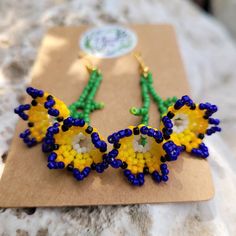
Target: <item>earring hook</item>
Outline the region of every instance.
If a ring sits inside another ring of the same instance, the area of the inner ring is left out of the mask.
[[[140,67],[141,73],[142,75],[143,73],[144,77],[147,77],[149,70],[149,69],[145,64],[140,52],[136,52],[134,53],[133,53],[138,62]]]
[[[79,51],[77,55],[77,56],[80,60],[81,58],[87,61],[86,65],[85,65],[88,71],[90,72],[96,70],[96,68],[88,57],[89,56],[85,53],[81,51]]]

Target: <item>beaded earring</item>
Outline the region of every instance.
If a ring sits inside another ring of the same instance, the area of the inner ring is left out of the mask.
[[[19,115],[22,120],[27,121],[28,129],[24,130],[19,136],[28,147],[31,147],[42,141],[46,133],[49,126],[56,120],[60,121],[69,116],[69,110],[65,104],[61,101],[55,97],[46,92],[30,87],[26,89],[27,94],[32,97],[31,103],[22,105],[14,109],[14,112]]]
[[[221,120],[210,117],[218,110],[216,105],[208,103],[202,103],[198,104],[194,103],[190,97],[186,95],[179,99],[176,97],[168,98],[165,100],[160,97],[156,92],[152,84],[153,83],[152,74],[148,70],[147,75],[147,84],[148,90],[152,97],[159,111],[161,120],[160,128],[161,130],[165,129],[166,116],[172,121],[173,127],[173,132],[169,134],[172,141],[178,146],[182,146],[182,150],[186,150],[186,152],[190,153],[198,157],[207,158],[209,155],[208,148],[203,142],[205,135],[211,135],[216,132],[220,132],[222,130],[219,126]],[[140,55],[135,55],[141,64],[143,64],[143,61]],[[131,113],[135,114],[135,109]]]
[[[149,88],[151,83],[151,79],[148,68],[140,61],[138,56],[136,54],[136,57],[140,63],[141,74],[140,79],[141,92],[143,105],[139,108],[132,107],[130,110],[131,114],[142,117],[139,125],[135,126],[130,126],[127,128],[114,133],[108,137],[108,142],[113,144],[113,148],[106,156],[107,162],[114,168],[120,168],[124,169],[124,174],[130,183],[136,186],[142,186],[145,180],[144,176],[148,174],[152,176],[153,180],[159,183],[160,181],[166,182],[168,179],[168,175],[169,171],[167,166],[166,161],[173,161],[177,159],[182,149],[182,147],[176,145],[173,141],[169,140],[173,125],[170,119],[166,116],[163,117],[164,122],[163,123],[164,127],[161,131],[155,128],[148,126],[150,101]]]
[[[78,180],[82,180],[89,175],[91,169],[95,170],[99,173],[102,173],[109,165],[102,159],[107,150],[107,145],[106,143],[99,133],[97,129],[90,126],[90,120],[89,116],[91,112],[104,108],[104,104],[96,102],[94,98],[102,80],[102,74],[97,68],[87,64],[87,68],[90,75],[88,82],[77,101],[73,103],[68,107],[61,101],[52,96],[40,90],[32,88],[27,88],[26,92],[34,98],[31,104],[22,105],[15,109],[15,112],[22,118],[32,124],[34,125],[19,135],[29,147],[38,142],[43,141],[42,146],[42,152],[49,153],[48,158],[48,169],[63,169],[65,168],[73,173],[74,177]]]

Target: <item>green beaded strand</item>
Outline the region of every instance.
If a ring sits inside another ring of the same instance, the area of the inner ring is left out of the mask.
[[[90,119],[89,117],[90,113],[96,110],[102,109],[104,107],[104,103],[100,102],[96,102],[95,103],[94,98],[102,80],[102,76],[97,69],[95,69],[91,71],[89,80],[87,84],[83,90],[78,100],[70,105],[69,107],[70,113],[72,117],[77,118],[84,119],[86,123],[90,124]],[[77,111],[81,109],[81,112]]]
[[[148,92],[148,83],[146,77],[145,78],[142,74],[140,82],[141,86],[142,103],[143,103],[142,107],[140,108],[133,107],[130,109],[130,113],[136,116],[140,116],[142,117],[141,122],[141,124],[148,125],[149,119],[149,114],[150,102],[150,98]]]
[[[157,106],[159,112],[161,117],[165,114],[167,113],[168,107],[172,105],[177,101],[177,97],[168,98],[165,100],[162,99],[156,92],[153,86],[153,83],[152,74],[149,72],[147,76],[148,84],[148,90]]]

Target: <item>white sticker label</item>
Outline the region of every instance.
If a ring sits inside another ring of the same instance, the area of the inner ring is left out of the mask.
[[[114,25],[105,26],[101,27],[93,28],[85,32],[82,36],[80,40],[80,47],[85,53],[90,54],[97,57],[104,58],[112,58],[116,57],[121,56],[128,53],[134,49],[137,43],[137,37],[135,33],[129,29],[119,26]]]

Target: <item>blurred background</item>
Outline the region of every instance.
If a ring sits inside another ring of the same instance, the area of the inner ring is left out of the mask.
[[[0,173],[3,171],[17,118],[13,113],[13,108],[22,102],[25,86],[30,80],[29,74],[36,57],[42,38],[47,29],[54,26],[78,26],[84,24],[96,25],[111,24],[151,24],[168,23],[174,26],[179,46],[193,97],[197,101],[208,101],[219,105],[218,115],[222,121],[223,132],[206,141],[210,149],[211,156],[208,160],[212,170],[216,193],[214,199],[207,202],[149,205],[119,206],[45,209],[41,208],[23,209],[0,209],[0,235],[222,235],[235,235],[236,229],[236,207],[235,203],[236,189],[236,151],[236,127],[235,123],[236,115],[236,22],[236,0],[132,0],[128,1],[104,0],[89,0],[85,1],[73,0],[0,0],[0,147]]]

